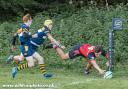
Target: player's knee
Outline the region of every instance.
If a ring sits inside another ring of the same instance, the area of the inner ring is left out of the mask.
[[[44,58],[41,56],[39,56],[36,58],[38,62],[38,64],[43,64],[44,62]]]
[[[45,59],[42,58],[38,59],[38,64],[44,64],[44,60]]]
[[[34,65],[28,65],[29,69],[30,68],[34,67]]]
[[[13,56],[14,60],[19,61],[23,61],[24,59],[24,57],[18,56],[14,56],[14,58]]]
[[[66,57],[68,56],[64,55],[60,57],[63,59],[61,60],[66,60],[68,58]]]
[[[71,58],[69,56],[69,53],[65,53],[67,54],[61,55],[61,58],[64,60]]]
[[[19,59],[15,56],[12,58],[15,60]]]
[[[30,68],[34,67],[34,63],[28,63],[28,67]]]

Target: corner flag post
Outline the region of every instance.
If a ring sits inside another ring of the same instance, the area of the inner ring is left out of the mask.
[[[112,30],[109,31],[109,71],[112,71],[114,68],[114,33],[115,31],[119,31],[123,29],[123,20],[120,18],[113,18],[112,23]]]

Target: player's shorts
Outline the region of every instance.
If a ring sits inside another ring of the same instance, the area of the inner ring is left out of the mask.
[[[38,64],[44,64],[44,58],[38,53],[36,52],[31,56],[26,57],[27,63],[28,61],[28,66],[31,67],[33,67],[35,64],[35,62],[38,62]]]
[[[72,59],[73,59],[79,56],[82,56],[79,50],[80,50],[81,45],[79,44],[75,46],[74,46],[70,52],[69,50],[69,58]]]
[[[35,52],[35,50],[33,50],[31,45],[27,46],[29,45],[21,45],[20,48],[20,50],[24,57],[32,56]]]

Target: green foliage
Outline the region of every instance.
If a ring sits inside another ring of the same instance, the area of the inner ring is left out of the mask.
[[[11,23],[9,22],[5,22],[1,24],[0,27],[0,54],[1,56],[8,55],[10,52],[9,53],[10,49],[9,51],[10,47],[10,43],[12,39],[12,37],[14,33],[14,31],[15,33],[17,29],[18,29],[16,24],[12,22]]]
[[[6,19],[6,21],[12,19],[10,20],[18,21],[13,17],[15,17],[21,14],[28,13],[32,13],[35,11],[35,7],[39,5],[36,5],[39,3],[37,3],[33,0],[0,0],[0,11],[1,15],[0,13],[0,19],[1,21],[5,21]],[[34,11],[32,10],[30,10],[30,8],[34,8]]]
[[[109,7],[110,11],[107,10],[103,8],[101,9],[99,9],[95,7],[88,7],[90,8],[85,7],[81,8],[82,9],[69,16],[68,16],[66,11],[61,14],[57,14],[56,17],[50,17],[49,14],[48,14],[44,12],[37,14],[36,15],[34,18],[33,23],[31,27],[32,31],[32,33],[34,33],[40,28],[43,26],[43,23],[45,19],[52,18],[54,22],[54,25],[52,33],[55,39],[59,40],[62,44],[66,46],[66,50],[63,51],[67,52],[72,49],[71,48],[77,44],[89,43],[93,45],[99,45],[97,44],[103,45],[106,50],[108,49],[108,33],[111,28],[112,22],[112,18],[122,18],[126,20],[128,17],[127,7],[119,5],[115,7],[117,8]],[[44,56],[47,66],[49,66],[59,68],[59,67],[64,68],[70,69],[78,67],[79,69],[84,68],[84,64],[86,64],[87,63],[85,59],[83,59],[80,57],[72,61],[73,60],[62,61],[55,51],[54,49],[43,50],[42,46],[39,50],[39,53]],[[127,37],[128,33],[128,28],[126,28],[122,31],[116,32],[115,35],[115,60],[121,62],[119,61],[123,61],[125,62],[128,58],[128,41]],[[18,26],[18,24],[16,23],[4,22],[4,23],[0,25],[0,39],[1,43],[0,46],[2,50],[1,56],[2,55],[3,56],[8,54],[9,51],[7,51],[9,48],[10,39],[12,35],[12,33],[16,31]],[[127,22],[123,25],[127,27]],[[47,44],[50,41],[46,41]]]
[[[104,5],[105,7],[108,3],[108,6],[113,5],[127,5],[127,0],[0,0],[0,19],[1,21],[12,20],[16,21],[15,17],[20,15],[23,14],[30,13],[34,15],[37,13],[44,11],[44,12],[47,11],[50,16],[54,17],[58,14],[63,14],[66,18],[67,14],[68,16],[72,15],[70,13],[75,11],[81,8],[81,7],[90,6],[96,6],[100,8],[104,8]],[[64,15],[63,13],[64,11]]]

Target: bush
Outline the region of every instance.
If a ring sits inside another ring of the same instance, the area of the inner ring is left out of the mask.
[[[55,38],[55,39],[60,40],[62,44],[66,46],[66,48],[65,52],[68,52],[74,45],[78,44],[89,43],[93,45],[97,45],[99,44],[103,45],[106,50],[108,49],[108,33],[111,28],[112,22],[112,18],[120,18],[127,19],[128,17],[127,7],[123,6],[117,6],[116,8],[110,7],[109,6],[110,11],[106,11],[108,10],[104,9],[105,8],[99,9],[95,7],[88,7],[90,8],[85,7],[66,18],[62,16],[64,15],[59,14],[55,17],[52,17],[53,21],[54,21],[54,25],[52,33]],[[62,65],[63,67],[68,69],[79,67],[76,69],[84,67],[84,64],[88,63],[79,57],[74,60],[74,61],[69,60],[65,62],[61,61],[61,60],[56,53],[55,50],[51,49],[47,50],[43,50],[43,48],[41,48],[40,47],[39,52],[42,56],[43,54],[47,65],[53,67],[59,67],[63,68]],[[115,60],[120,62],[128,59],[128,38],[127,40],[128,30],[126,29],[122,30],[124,31],[115,32],[115,39],[114,43],[115,47]],[[9,48],[8,43],[9,45],[10,36],[11,38],[12,34],[11,32],[15,32],[11,30],[14,29],[18,28],[16,27],[18,26],[13,23],[10,23],[6,22],[0,25],[1,37],[3,38],[0,38],[1,42],[0,46],[4,49],[4,52],[0,55],[5,55],[8,53],[7,49]],[[43,16],[44,12],[38,14],[34,17],[33,23],[31,27],[31,28],[35,30],[32,30],[33,33],[37,31],[36,30],[42,27],[45,19],[49,18],[49,15],[44,15]],[[123,24],[126,26],[127,24],[128,23]],[[46,43],[48,42],[47,40]]]

